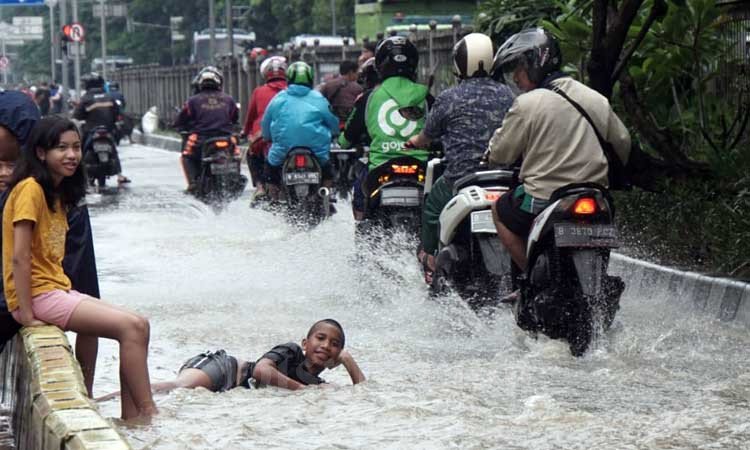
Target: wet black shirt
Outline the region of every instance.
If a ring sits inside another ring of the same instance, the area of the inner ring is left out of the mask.
[[[305,385],[316,385],[326,382],[319,377],[308,372],[304,366],[305,356],[301,347],[293,342],[280,345],[277,345],[261,357],[258,362],[262,359],[268,359],[274,362],[278,371],[290,378]],[[251,375],[257,361],[249,372]]]
[[[102,89],[98,88],[94,88],[87,91],[74,111],[74,118],[80,120],[84,120],[83,132],[85,136],[96,127],[103,126],[107,128],[110,132],[114,132],[117,118],[119,114],[119,108],[112,97]]]

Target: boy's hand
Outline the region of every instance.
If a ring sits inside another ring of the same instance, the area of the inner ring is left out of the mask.
[[[331,369],[335,368],[336,367],[345,362],[346,359],[350,359],[352,358],[348,351],[346,350],[342,350],[339,355],[337,359],[329,359],[326,365],[326,368]]]

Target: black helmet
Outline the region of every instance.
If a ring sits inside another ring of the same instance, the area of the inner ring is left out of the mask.
[[[358,83],[366,89],[372,89],[380,82],[380,78],[377,71],[375,67],[375,58],[371,57],[365,61],[362,65],[359,70],[358,79]]]
[[[101,75],[100,76],[97,72],[93,72],[89,74],[82,77],[81,80],[83,83],[85,90],[88,90],[98,88],[103,89],[105,85],[105,81]]]
[[[500,82],[504,77],[507,84],[508,80],[504,74],[511,73],[519,64],[523,64],[527,70],[530,81],[538,85],[550,74],[560,69],[562,62],[562,57],[560,48],[556,38],[541,28],[525,29],[510,37],[498,50],[494,59],[491,76]]]
[[[454,73],[458,78],[463,79],[475,77],[487,77],[493,64],[493,46],[492,41],[489,36],[481,33],[472,33],[467,35],[455,44],[453,51]]]
[[[415,45],[403,36],[391,36],[384,40],[377,46],[375,54],[375,66],[380,77],[384,80],[390,77],[397,76],[402,76],[413,80],[416,79],[416,71],[419,59],[418,51]]]

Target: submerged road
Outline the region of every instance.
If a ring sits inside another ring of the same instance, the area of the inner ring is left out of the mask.
[[[256,359],[277,343],[301,340],[312,322],[329,316],[341,321],[347,333],[347,346],[369,379],[353,388],[342,366],[321,376],[337,386],[293,392],[271,388],[214,394],[204,390],[179,390],[155,396],[160,412],[150,426],[121,428],[135,449],[455,449],[746,449],[750,443],[750,337],[744,326],[714,322],[666,298],[624,298],[614,329],[583,358],[572,358],[564,343],[531,339],[516,328],[508,309],[480,317],[452,297],[430,301],[413,255],[415,243],[397,239],[387,245],[387,253],[368,255],[369,264],[356,263],[352,220],[344,203],[332,220],[308,232],[298,231],[281,217],[248,208],[248,193],[219,214],[185,194],[178,154],[136,145],[121,147],[124,171],[134,182],[120,194],[90,197],[102,296],[150,317],[152,329],[149,360],[152,382],[172,379],[183,362],[199,352],[221,348],[243,359]],[[119,389],[116,344],[101,340],[95,387],[96,396]],[[100,404],[105,417],[119,416],[119,399]],[[374,269],[374,261],[390,270]]]

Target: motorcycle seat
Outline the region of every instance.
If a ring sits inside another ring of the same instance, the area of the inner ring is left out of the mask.
[[[453,185],[453,196],[457,195],[459,191],[469,186],[478,186],[482,187],[487,186],[506,186],[511,187],[514,183],[514,172],[509,170],[487,170],[485,171],[480,171],[466,175],[458,179]]]

